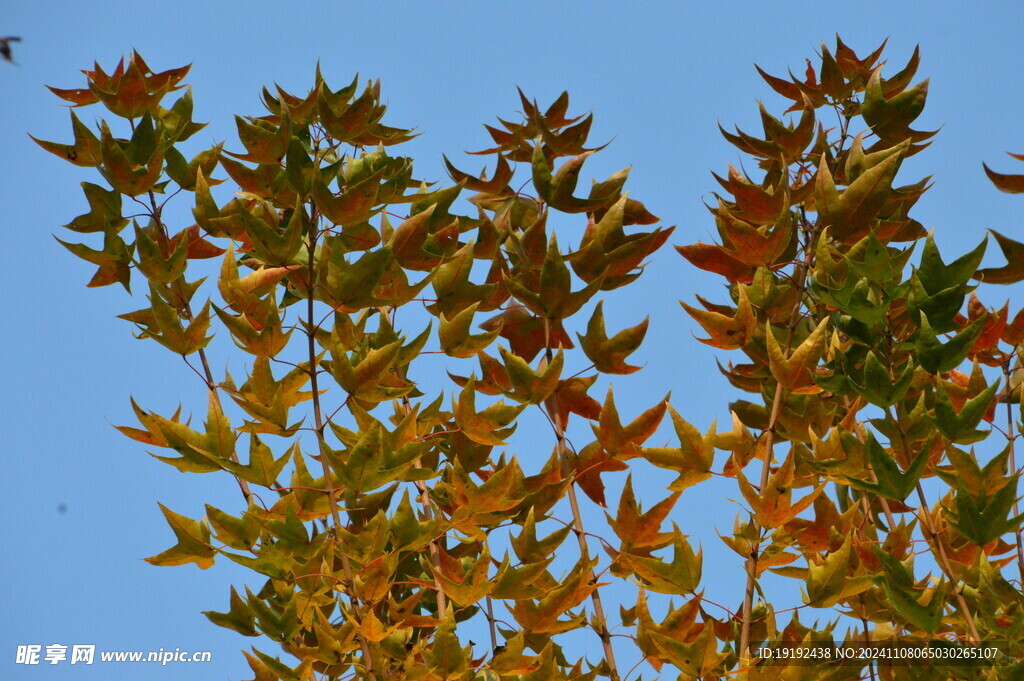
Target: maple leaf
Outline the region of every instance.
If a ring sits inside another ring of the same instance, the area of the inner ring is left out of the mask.
[[[653,407],[643,412],[630,424],[623,426],[614,402],[613,390],[610,386],[596,426],[592,423],[592,428],[602,448],[611,455],[621,459],[633,458],[641,454],[641,445],[655,432],[663,417],[667,407],[668,396]]]
[[[489,570],[492,560],[486,545],[482,552],[473,562],[471,566],[463,570],[460,563],[453,560],[449,562],[442,560],[441,567],[432,569],[436,577],[441,583],[446,595],[462,606],[471,606],[486,597],[494,587],[494,582],[489,579]],[[452,569],[445,569],[448,565]]]
[[[102,163],[102,154],[100,142],[93,132],[80,121],[72,109],[70,112],[74,137],[74,143],[69,145],[40,140],[30,135],[33,140],[44,149],[79,166],[94,167]]]
[[[680,301],[680,303],[690,316],[709,334],[709,339],[698,338],[699,341],[713,347],[726,350],[739,349],[745,346],[747,342],[753,339],[757,330],[757,320],[750,303],[745,287],[739,286],[737,290],[737,306],[734,311],[730,309],[720,311],[716,309],[700,310]]]
[[[1024,269],[1021,264],[1024,260],[1024,244],[1005,236],[994,230],[990,230],[1008,263],[1004,266],[999,268],[982,268],[976,272],[975,277],[981,281],[988,283],[1003,284],[1011,284],[1024,280]]]
[[[649,317],[637,325],[619,332],[610,338],[606,335],[603,312],[603,301],[599,301],[588,324],[586,335],[577,334],[582,349],[598,371],[603,373],[628,374],[639,370],[640,366],[632,366],[625,363],[624,359],[638,349],[647,331]]]
[[[210,530],[207,525],[178,514],[159,504],[160,508],[177,539],[175,546],[145,560],[152,565],[165,566],[173,566],[194,563],[203,570],[212,566],[217,552],[210,543]]]
[[[621,495],[615,519],[606,514],[610,526],[622,542],[621,550],[633,556],[649,556],[651,551],[656,551],[672,543],[675,538],[673,533],[663,533],[659,528],[680,497],[682,492],[675,492],[646,512],[642,512],[634,494],[631,474],[627,479]]]
[[[717,640],[711,627],[706,626],[695,640],[686,644],[658,632],[651,633],[656,645],[662,652],[666,660],[678,668],[682,673],[698,678],[709,674],[727,658],[729,654],[718,652]]]
[[[815,185],[815,203],[823,226],[828,226],[833,237],[847,244],[856,243],[865,235],[892,192],[892,183],[906,150],[906,143],[892,148],[890,153],[864,172],[840,193],[837,189],[826,159],[822,156],[818,169]]]
[[[681,491],[710,477],[714,456],[716,438],[714,422],[707,434],[702,436],[698,430],[686,421],[671,405],[667,405],[680,446],[676,448],[668,447],[645,447],[640,450],[641,456],[654,465],[678,473],[679,477],[667,486],[670,490]]]
[[[473,303],[449,319],[442,313],[440,319],[440,327],[439,336],[442,350],[447,354],[454,357],[466,358],[475,356],[494,341],[500,333],[501,329],[496,328],[481,334],[471,334],[470,330],[475,313],[480,303]]]
[[[480,324],[480,328],[489,331],[499,329],[499,336],[507,340],[513,353],[528,362],[533,360],[541,350],[547,347],[554,349],[571,349],[575,347],[560,320],[549,320],[547,334],[545,330],[546,320],[528,311],[525,306],[514,305],[507,308],[503,312]]]
[[[756,268],[741,262],[730,255],[727,249],[714,244],[706,244],[698,242],[697,244],[676,247],[681,255],[698,268],[724,276],[731,282],[750,283],[753,278]]]
[[[573,413],[588,419],[595,420],[600,416],[601,405],[587,394],[588,389],[597,381],[598,375],[587,377],[576,376],[559,381],[557,387],[544,401],[545,406],[549,414],[556,425],[565,431],[568,425],[569,414]]]
[[[762,490],[755,490],[743,475],[742,471],[737,471],[737,479],[744,498],[751,506],[758,521],[765,527],[773,529],[784,525],[810,506],[825,487],[825,482],[820,483],[807,495],[795,503],[792,502],[795,462],[795,453],[792,449],[783,463],[770,477],[767,485]]]
[[[471,377],[457,400],[453,400],[453,410],[456,423],[464,435],[475,442],[486,445],[498,446],[506,444],[504,440],[515,430],[514,422],[516,417],[528,405],[512,406],[500,401],[478,412],[475,406],[475,381]]]
[[[839,549],[831,552],[820,562],[812,562],[807,569],[807,595],[806,602],[817,607],[829,608],[872,587],[872,576],[868,575],[852,576],[848,573],[853,554],[851,537],[847,537]]]
[[[500,352],[505,363],[505,369],[511,385],[511,390],[504,390],[505,395],[519,402],[527,404],[539,404],[545,401],[554,391],[558,385],[560,376],[564,365],[564,353],[560,350],[549,361],[547,357],[542,358],[537,370],[532,369],[527,362],[513,353],[507,351],[503,348],[499,348]]]
[[[584,556],[573,567],[567,576],[560,580],[557,586],[535,603],[529,600],[517,600],[510,610],[516,620],[525,630],[533,633],[554,635],[580,627],[583,623],[582,616],[569,614],[569,618],[565,620],[560,618],[572,608],[576,607],[599,586],[590,579],[596,561]]]
[[[549,558],[564,541],[571,529],[568,525],[561,527],[543,539],[537,539],[537,522],[534,510],[532,506],[528,511],[520,533],[517,537],[513,537],[510,542],[517,557],[524,563],[537,563]]]
[[[231,587],[230,604],[229,612],[225,613],[214,611],[202,611],[204,615],[212,622],[218,626],[231,629],[246,636],[260,636],[255,627],[255,617],[251,610],[233,587]]]
[[[766,325],[766,337],[770,368],[773,375],[779,383],[797,393],[816,393],[821,389],[814,384],[812,373],[824,351],[828,331],[829,319],[821,321],[809,335],[790,353],[785,353],[775,337],[770,324]]]

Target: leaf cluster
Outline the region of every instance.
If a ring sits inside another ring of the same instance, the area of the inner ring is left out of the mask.
[[[386,124],[379,81],[330,88],[318,68],[307,94],[263,89],[263,115],[235,117],[238,141],[186,154],[186,143],[198,130],[185,67],[154,73],[137,52],[108,74],[95,64],[83,89],[52,91],[71,104],[72,143],[36,142],[71,163],[96,170],[106,185],[82,183],[89,210],[65,226],[97,244],[60,242],[96,268],[88,286],[142,286],[148,305],[120,316],[194,369],[209,391],[205,422],[151,412],[132,401],[138,424],[119,428],[179,471],[233,477],[244,504],[191,518],[161,506],[177,543],[147,560],[155,565],[239,563],[263,585],[230,592],[227,611],[206,611],[212,623],[273,642],[286,658],[254,648],[245,656],[257,679],[622,679],[613,630],[658,673],[672,667],[680,678],[850,678],[891,672],[868,665],[793,669],[754,664],[753,647],[781,643],[958,641],[961,646],[999,639],[1009,660],[1022,657],[1024,563],[1014,447],[1018,436],[1024,312],[988,308],[976,293],[980,285],[1024,281],[1024,245],[993,231],[1008,264],[983,268],[986,243],[959,257],[941,256],[935,239],[910,213],[931,182],[900,178],[902,161],[925,150],[936,133],[918,129],[929,81],[916,82],[919,53],[888,77],[882,47],[862,58],[839,39],[799,76],[760,75],[790,107],[778,118],[761,105],[761,131],[721,131],[749,161],[749,172],[728,166],[710,209],[717,240],[675,246],[688,263],[724,278],[727,300],[682,302],[708,346],[738,354],[720,372],[743,397],[729,404],[731,429],[693,426],[665,399],[653,399],[632,419],[621,416],[611,386],[601,402],[590,393],[604,376],[631,375],[650,320],[608,330],[602,297],[633,282],[674,232],[625,191],[628,169],[580,187],[585,162],[604,148],[589,141],[593,117],[570,115],[567,93],[545,107],[520,92],[520,116],[488,126],[487,170],[466,172],[445,157],[449,181],[425,182],[397,149],[417,133]],[[703,551],[680,526],[679,499],[715,475],[735,481],[742,510],[722,539],[748,575],[729,605],[704,598]],[[639,494],[630,475],[617,499],[608,500],[607,476],[648,466],[668,471],[667,496]],[[228,337],[248,359],[244,378],[213,375],[214,334]],[[766,572],[790,579],[804,604],[785,617],[761,589]],[[519,423],[539,411],[551,429],[547,444],[513,438]],[[620,604],[617,623],[602,597],[614,580],[630,584],[637,600]],[[419,378],[431,354],[443,356],[451,383],[442,390]],[[606,510],[608,538],[588,532],[580,507],[585,499]],[[589,629],[601,652],[584,656],[564,645],[566,632]],[[978,678],[936,662],[917,669],[915,678]],[[984,167],[1001,191],[1024,192],[1024,178]],[[99,104],[114,118],[89,128],[74,111]],[[663,421],[671,424],[678,446],[647,446]],[[170,202],[186,202],[195,223],[171,226]],[[490,645],[472,644],[463,631],[486,626]],[[206,287],[202,260],[218,259]],[[591,433],[575,448],[567,432]]]

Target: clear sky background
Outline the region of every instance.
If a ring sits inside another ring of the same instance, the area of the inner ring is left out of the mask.
[[[755,62],[776,75],[801,70],[823,40],[832,47],[836,31],[861,55],[888,37],[889,74],[903,66],[917,43],[924,54],[919,76],[933,78],[921,129],[943,128],[931,148],[906,163],[900,177],[908,182],[933,173],[936,184],[914,210],[946,253],[964,252],[992,227],[1021,239],[1023,200],[998,193],[982,175],[982,159],[1004,172],[1024,172],[1004,151],[1024,152],[1023,16],[1019,3],[606,3],[490,3],[198,2],[154,3],[98,1],[94,2],[6,2],[0,10],[0,34],[23,37],[13,47],[18,66],[0,63],[0,231],[2,241],[0,347],[0,481],[0,679],[244,679],[250,672],[238,650],[256,642],[210,624],[199,611],[227,609],[228,587],[247,573],[221,561],[211,570],[153,567],[139,560],[174,543],[155,502],[197,518],[204,502],[236,511],[238,491],[226,476],[184,476],[151,458],[109,424],[133,424],[128,396],[167,414],[179,403],[203,416],[203,387],[174,357],[153,343],[136,341],[116,315],[142,306],[116,287],[87,291],[90,266],[72,257],[50,236],[86,208],[78,183],[98,176],[44,153],[24,133],[62,142],[71,139],[67,110],[42,86],[81,87],[94,59],[108,69],[134,47],[158,70],[191,62],[197,120],[211,122],[195,139],[198,145],[225,141],[238,150],[232,114],[260,115],[259,90],[276,82],[295,93],[307,91],[318,59],[329,82],[340,88],[356,74],[381,78],[391,125],[418,126],[424,134],[402,149],[417,160],[417,176],[442,180],[442,152],[468,170],[480,167],[460,151],[484,148],[490,142],[482,126],[519,109],[516,85],[545,105],[569,89],[574,112],[595,111],[594,141],[615,140],[584,169],[600,179],[626,165],[633,167],[628,188],[668,225],[678,225],[672,244],[710,240],[714,224],[702,204],[716,187],[710,172],[744,160],[719,136],[716,123],[758,131],[757,99],[779,114],[778,100],[752,67]],[[647,341],[635,357],[647,369],[614,382],[620,411],[629,419],[671,390],[673,405],[702,430],[714,419],[728,423],[728,402],[735,397],[715,368],[713,351],[692,339],[693,326],[675,301],[695,295],[722,300],[721,280],[698,272],[666,246],[635,287],[609,293],[604,304],[610,330],[653,317]],[[704,545],[707,594],[735,608],[742,597],[742,565],[713,534],[733,527],[735,486],[713,484],[685,493],[672,518]],[[197,669],[186,665],[15,666],[17,644],[94,643],[102,650],[210,649],[214,661]],[[550,433],[526,428],[512,446],[527,468],[540,465],[551,449]],[[664,477],[645,472],[635,486],[660,499]],[[577,241],[581,225],[558,225],[566,243]],[[799,602],[791,583],[778,596],[784,602]]]

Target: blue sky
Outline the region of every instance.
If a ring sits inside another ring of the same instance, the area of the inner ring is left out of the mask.
[[[1004,172],[1022,172],[1003,151],[1024,152],[1022,11],[1017,3],[679,3],[304,3],[295,10],[280,2],[154,4],[97,0],[90,4],[63,2],[8,3],[0,12],[0,34],[24,38],[13,46],[18,66],[0,63],[0,217],[5,255],[0,350],[3,372],[0,540],[4,556],[0,593],[0,677],[7,679],[190,679],[197,671],[187,666],[14,666],[17,644],[92,643],[105,650],[210,649],[214,660],[199,670],[204,679],[242,679],[249,673],[238,650],[253,642],[209,624],[199,611],[226,608],[228,588],[245,574],[222,562],[210,570],[153,567],[141,561],[172,543],[156,501],[196,518],[206,503],[233,510],[238,490],[222,476],[181,476],[109,426],[132,423],[129,394],[156,411],[205,409],[202,385],[156,344],[137,342],[116,315],[138,307],[118,288],[84,289],[91,272],[49,236],[85,209],[78,182],[97,178],[42,151],[24,133],[59,141],[70,139],[67,110],[42,86],[81,87],[93,59],[108,68],[135,47],[156,70],[190,63],[197,119],[211,122],[195,141],[237,148],[232,113],[259,115],[259,90],[276,82],[295,92],[309,88],[317,59],[332,84],[347,83],[355,73],[381,79],[391,125],[418,126],[423,134],[403,149],[417,160],[418,177],[442,179],[442,152],[468,170],[480,164],[460,153],[488,143],[482,124],[518,110],[517,85],[544,105],[568,89],[574,110],[595,112],[594,141],[615,140],[585,168],[598,179],[631,164],[630,192],[676,230],[672,244],[709,240],[714,225],[702,204],[715,186],[709,172],[743,160],[717,133],[717,123],[757,129],[757,99],[779,114],[778,101],[753,68],[755,62],[773,74],[800,70],[822,40],[832,46],[836,31],[859,53],[869,52],[888,36],[889,63],[900,69],[918,43],[923,52],[919,77],[932,77],[930,95],[920,128],[943,128],[931,148],[904,164],[901,179],[934,174],[936,186],[919,202],[915,214],[947,252],[963,252],[994,228],[1020,239],[1022,201],[997,192],[982,175],[981,160]],[[668,247],[652,261],[633,293],[611,292],[604,303],[610,329],[653,317],[647,341],[635,357],[647,369],[615,382],[619,410],[629,418],[671,390],[675,407],[702,430],[715,418],[727,423],[730,393],[714,366],[714,352],[691,339],[692,327],[676,300],[723,296],[719,279],[695,271]],[[738,508],[721,497],[735,487],[685,493],[672,518],[705,547],[707,593],[735,607],[742,595],[740,565],[714,536],[714,526],[727,531]],[[528,428],[512,447],[528,465],[546,459],[551,443],[533,449]],[[660,478],[647,473],[634,481],[660,499]],[[569,236],[579,226],[558,225]]]

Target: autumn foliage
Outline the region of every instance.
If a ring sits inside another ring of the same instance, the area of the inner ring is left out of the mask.
[[[601,301],[633,283],[673,233],[626,190],[628,170],[581,187],[583,165],[602,148],[588,140],[592,118],[571,115],[566,93],[545,108],[521,93],[521,117],[486,128],[494,144],[479,153],[492,169],[475,175],[445,159],[450,183],[424,183],[397,149],[415,133],[385,124],[378,81],[332,89],[318,71],[307,95],[264,89],[264,115],[236,117],[238,140],[185,156],[185,142],[199,130],[184,68],[154,73],[137,52],[110,73],[95,65],[84,89],[51,90],[72,105],[72,143],[37,142],[63,159],[98,171],[105,184],[82,183],[89,210],[65,226],[93,243],[60,242],[96,268],[89,286],[119,285],[147,296],[145,306],[122,315],[138,333],[182,357],[209,389],[205,418],[158,414],[132,401],[138,424],[119,428],[176,470],[233,477],[240,491],[238,507],[178,513],[162,506],[176,543],[147,561],[165,566],[233,561],[251,570],[260,587],[232,589],[225,609],[205,612],[211,621],[274,647],[245,653],[256,679],[622,679],[654,674],[683,679],[1012,678],[1024,653],[1024,571],[1016,464],[1024,312],[985,306],[976,288],[1024,280],[1024,244],[993,232],[1008,264],[982,268],[985,243],[958,257],[942,256],[927,230],[910,215],[930,180],[899,178],[902,161],[925,150],[936,133],[915,128],[927,96],[927,80],[915,83],[918,53],[897,73],[882,63],[882,48],[862,58],[839,40],[799,77],[761,76],[791,106],[776,116],[761,106],[762,131],[721,130],[749,162],[721,173],[710,211],[719,240],[675,246],[689,263],[723,278],[729,292],[716,300],[679,292],[705,343],[722,351],[724,380],[747,396],[731,403],[729,430],[687,422],[685,397],[673,407],[656,395],[633,418],[622,418],[606,377],[640,371],[630,359],[648,333],[648,320],[609,330]],[[730,604],[705,600],[702,549],[674,508],[683,494],[715,475],[734,481],[741,510],[723,540],[745,567]],[[865,659],[840,665],[766,663],[756,651],[781,644],[834,648],[845,644],[999,647],[999,659],[970,665],[933,657],[902,666]],[[246,375],[216,374],[208,356],[214,332],[230,338],[248,358]],[[761,584],[767,572],[789,579],[803,606],[782,611]],[[516,443],[516,422],[531,411],[550,424],[550,441]],[[667,490],[640,488],[627,473],[642,465],[667,471]],[[92,130],[74,112],[95,103],[114,117]],[[1024,192],[1024,178],[984,167],[1002,191]],[[449,376],[441,385],[417,377],[441,353]],[[607,508],[607,525],[587,529],[584,503]],[[187,203],[194,219],[173,225],[168,205]],[[579,628],[599,645],[583,650],[564,641]],[[646,446],[660,426],[675,434],[673,446]],[[636,596],[630,603],[606,596],[613,581]],[[568,429],[591,435],[574,447]]]

